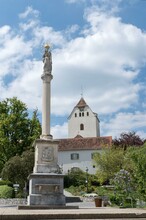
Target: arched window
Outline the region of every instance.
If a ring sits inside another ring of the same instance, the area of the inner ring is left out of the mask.
[[[84,116],[84,112],[82,112],[82,116]]]
[[[80,130],[84,130],[84,124],[80,124]]]
[[[89,112],[87,112],[87,116],[89,116]]]
[[[77,117],[77,113],[75,113],[75,117]]]
[[[81,117],[81,113],[79,113],[79,117]]]

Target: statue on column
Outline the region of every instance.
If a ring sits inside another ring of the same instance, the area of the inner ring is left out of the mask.
[[[50,51],[49,50],[50,46],[47,44],[44,46],[45,50],[43,57],[44,67],[44,72],[49,72],[51,75],[52,69],[52,56]]]

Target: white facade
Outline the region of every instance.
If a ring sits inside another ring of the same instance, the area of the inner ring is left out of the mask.
[[[96,173],[96,169],[94,164],[94,160],[92,159],[93,155],[93,153],[97,152],[101,152],[101,150],[73,150],[69,151],[63,151],[59,152],[58,157],[58,161],[61,168],[63,172],[63,174],[67,174],[72,168],[79,168],[85,172],[86,170],[87,167],[90,174],[94,174]]]
[[[88,172],[91,174],[95,174],[97,169],[94,164],[93,155],[93,153],[97,152],[101,152],[102,147],[111,145],[112,138],[111,136],[107,137],[100,137],[100,122],[98,118],[97,114],[92,111],[83,98],[81,98],[76,106],[75,106],[68,119],[68,134],[69,138],[67,139],[61,139],[59,143],[58,160],[59,165],[61,168],[63,172],[63,174],[67,174],[70,170],[74,168],[74,169],[79,168],[85,172],[88,167]]]
[[[68,134],[69,138],[73,138],[77,136],[77,135],[81,135],[83,137],[99,137],[100,135],[100,126],[99,124],[100,122],[96,113],[93,113],[89,106],[88,106],[83,98],[81,98],[81,99],[77,105],[74,108],[71,114],[68,119]]]

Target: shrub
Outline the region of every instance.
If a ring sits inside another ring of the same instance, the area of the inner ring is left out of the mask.
[[[117,173],[116,172],[115,177],[111,182],[114,186],[115,193],[116,199],[116,201],[118,197],[118,201],[120,201],[122,206],[125,207],[133,207],[133,204],[135,200],[136,196],[135,192],[136,190],[132,180],[131,176],[129,172],[123,169],[122,169]]]
[[[0,180],[0,186],[5,185],[12,187],[13,187],[13,183],[11,181],[5,180]]]
[[[71,194],[75,196],[79,196],[85,193],[85,189],[84,186],[81,185],[80,187],[76,186],[72,186],[74,185],[70,186],[69,188],[66,188],[66,191],[70,192]]]
[[[1,185],[0,188],[0,198],[13,198],[14,196],[14,189],[12,187],[5,185]]]
[[[64,180],[64,187],[67,188],[71,186],[76,186],[74,187],[78,186],[86,184],[85,183],[86,177],[86,173],[79,169],[77,170],[72,170],[67,174],[69,175],[65,175]]]

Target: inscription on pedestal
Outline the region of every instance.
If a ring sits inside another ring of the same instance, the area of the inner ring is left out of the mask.
[[[42,158],[41,158],[43,162],[49,162],[53,161],[54,157],[54,154],[53,147],[49,146],[50,147],[44,147],[42,151]]]
[[[46,194],[55,193],[59,193],[60,191],[60,185],[58,184],[37,184],[35,185],[36,191],[36,193],[39,194]]]

